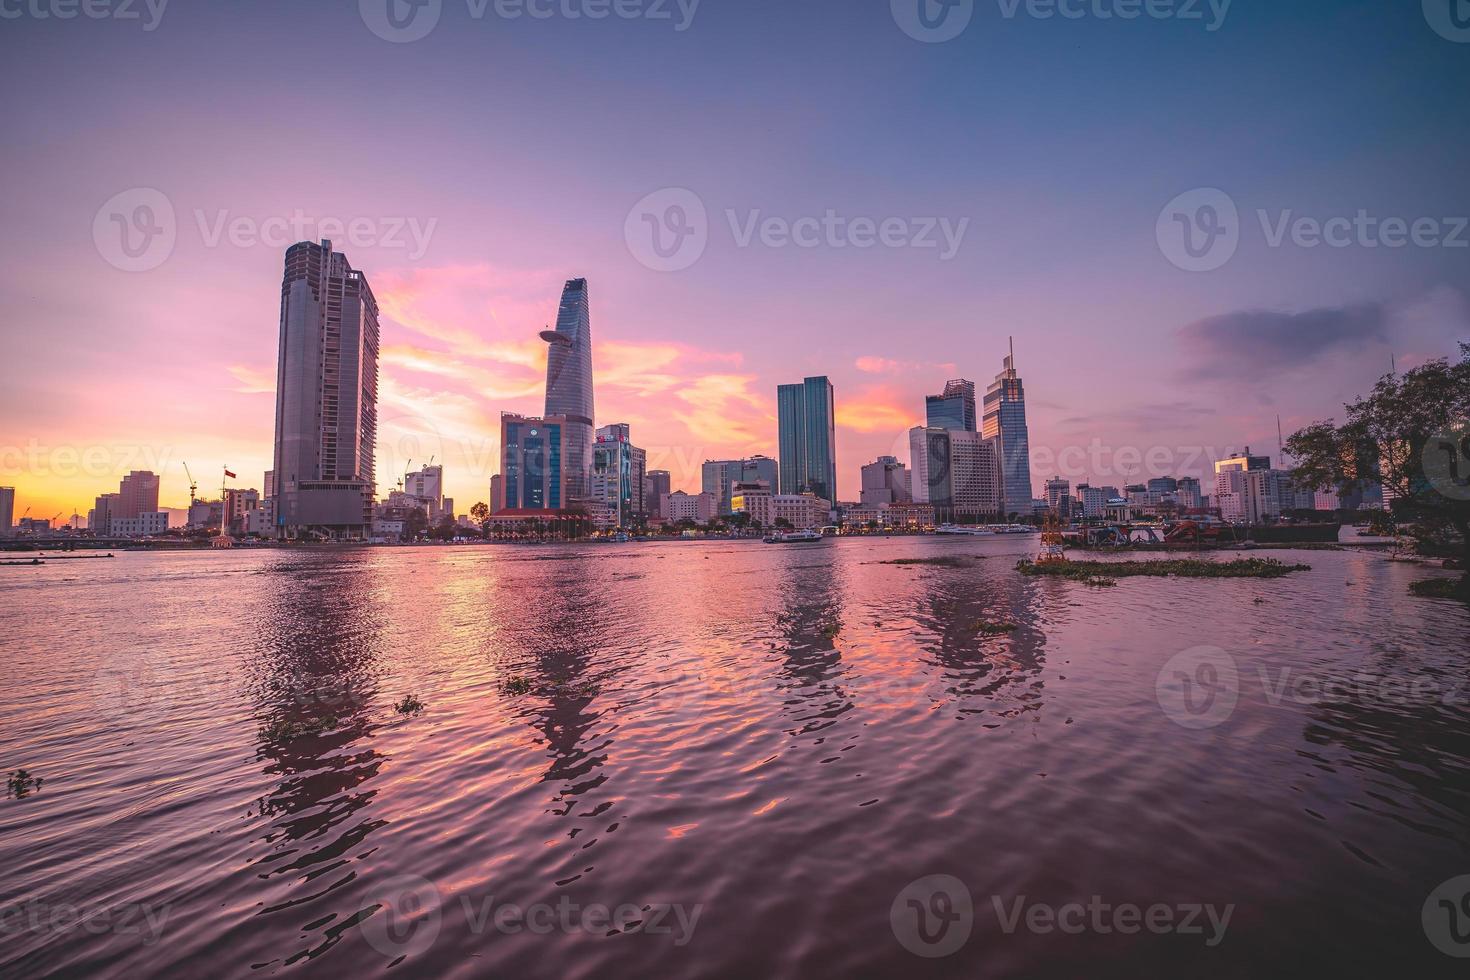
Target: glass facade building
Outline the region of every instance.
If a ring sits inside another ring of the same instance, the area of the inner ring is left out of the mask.
[[[926,396],[926,427],[977,432],[976,395],[974,383],[964,379],[948,381],[941,395]]]
[[[1025,516],[1031,515],[1033,504],[1028,437],[1023,384],[1015,369],[1013,351],[1004,358],[1003,369],[988,388],[984,398],[984,412],[981,432],[986,439],[996,439],[1000,451],[1003,489],[1004,513]]]
[[[837,491],[835,451],[834,390],[827,376],[807,377],[801,384],[778,385],[779,482],[781,494],[810,493],[835,504]]]
[[[646,452],[631,443],[630,426],[624,422],[598,428],[594,445],[592,478],[593,498],[604,506],[617,525],[625,528],[633,526],[648,513],[645,497]]]
[[[517,509],[558,510],[566,506],[566,476],[564,468],[568,421],[558,417],[534,418],[504,413],[501,420],[501,466],[500,499],[493,504],[496,511]]]
[[[566,281],[561,298],[555,329],[543,331],[539,336],[549,344],[546,384],[545,416],[565,418],[565,442],[566,494],[571,501],[589,499],[591,492],[591,483],[594,422],[593,372],[591,351],[590,310],[586,278]]]

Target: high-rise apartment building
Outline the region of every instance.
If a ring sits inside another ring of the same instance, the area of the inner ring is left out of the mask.
[[[973,382],[963,379],[947,381],[942,394],[926,396],[926,426],[965,431],[977,431],[976,390]]]
[[[1071,513],[1070,481],[1059,476],[1045,482],[1046,503],[1049,510],[1062,517],[1068,517]]]
[[[1202,494],[1200,481],[1193,477],[1183,477],[1178,479],[1175,492],[1178,506],[1183,509],[1196,509],[1202,507]]]
[[[646,515],[645,488],[646,452],[631,443],[630,426],[625,422],[597,428],[593,453],[592,498],[606,516],[604,522],[614,526],[629,527]]]
[[[566,469],[568,430],[575,424],[563,416],[529,417],[504,412],[501,417],[501,478],[495,490],[492,506],[495,513],[510,510],[559,510],[568,507],[569,478]]]
[[[646,473],[644,490],[646,507],[651,517],[667,518],[668,515],[663,512],[662,501],[671,491],[671,480],[670,473],[665,470],[651,470]]]
[[[88,524],[89,530],[95,533],[104,535],[110,533],[111,523],[119,496],[115,493],[109,493],[95,497],[94,506]]]
[[[153,513],[159,511],[159,476],[149,471],[132,471],[120,480],[118,494],[110,513],[110,517],[131,519],[136,518],[145,513]]]
[[[564,418],[566,455],[562,462],[566,475],[566,491],[570,502],[590,498],[594,436],[594,397],[590,326],[590,309],[587,280],[580,278],[566,281],[562,292],[555,329],[543,331],[539,336],[549,344],[545,399],[545,418]]]
[[[443,466],[439,464],[424,465],[419,471],[405,474],[403,492],[405,496],[418,502],[418,506],[425,510],[431,524],[438,524],[444,516],[453,516],[452,499],[443,497]]]
[[[912,502],[929,504],[933,506],[937,517],[946,521],[954,504],[950,474],[950,429],[920,426],[909,430],[910,452],[910,475]]]
[[[1083,483],[1076,487],[1076,500],[1081,518],[1100,518],[1105,516],[1108,497],[1104,489],[1100,487],[1094,487],[1089,484]]]
[[[949,461],[950,485],[953,503],[953,517],[998,517],[1002,516],[1003,484],[999,453],[998,440],[985,438],[979,433],[972,430],[949,430],[950,457]]]
[[[865,506],[874,506],[911,500],[910,470],[893,456],[879,456],[875,461],[861,467],[860,503]]]
[[[368,282],[329,241],[296,243],[286,251],[281,300],[273,480],[276,532],[285,537],[363,537],[368,532],[375,489],[374,448],[377,426],[379,333],[378,306]]]
[[[779,487],[782,494],[797,494],[809,492],[834,504],[837,498],[837,486],[835,452],[834,389],[827,376],[807,377],[802,383],[778,386]]]
[[[985,394],[981,433],[986,439],[998,439],[1003,478],[1004,509],[1007,514],[1029,515],[1033,498],[1030,470],[1029,445],[1023,384],[1016,371],[1013,350],[1004,359],[1002,372],[997,375]]]
[[[779,486],[779,466],[776,460],[762,455],[747,458],[726,460],[707,460],[701,466],[701,491],[713,494],[717,498],[720,515],[732,514],[732,487],[738,483],[765,480],[773,489]]]
[[[0,537],[10,537],[13,533],[15,491],[13,487],[0,487]]]

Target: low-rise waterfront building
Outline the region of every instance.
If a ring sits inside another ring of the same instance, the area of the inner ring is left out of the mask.
[[[134,517],[110,517],[108,534],[120,537],[140,537],[161,534],[167,531],[169,526],[169,513],[164,511],[154,511],[140,514]]]

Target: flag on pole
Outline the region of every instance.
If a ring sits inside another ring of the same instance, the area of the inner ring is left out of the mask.
[[[237,475],[226,468],[224,472],[226,478],[236,478]]]

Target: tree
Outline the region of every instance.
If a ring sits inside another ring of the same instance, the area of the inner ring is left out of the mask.
[[[428,527],[428,520],[426,512],[422,509],[414,507],[405,514],[403,537],[408,540],[416,540],[424,535]]]
[[[1459,536],[1462,569],[1468,570],[1458,589],[1470,596],[1470,344],[1461,344],[1461,359],[1453,364],[1445,359],[1433,360],[1404,374],[1383,375],[1369,395],[1345,406],[1348,420],[1339,427],[1330,418],[1293,433],[1285,448],[1297,461],[1293,473],[1299,485],[1315,489],[1353,492],[1375,482],[1382,485],[1397,517],[1418,522],[1428,531],[1453,529]]]
[[[785,529],[792,529],[794,526],[787,518],[779,517],[774,522],[774,527]]]

